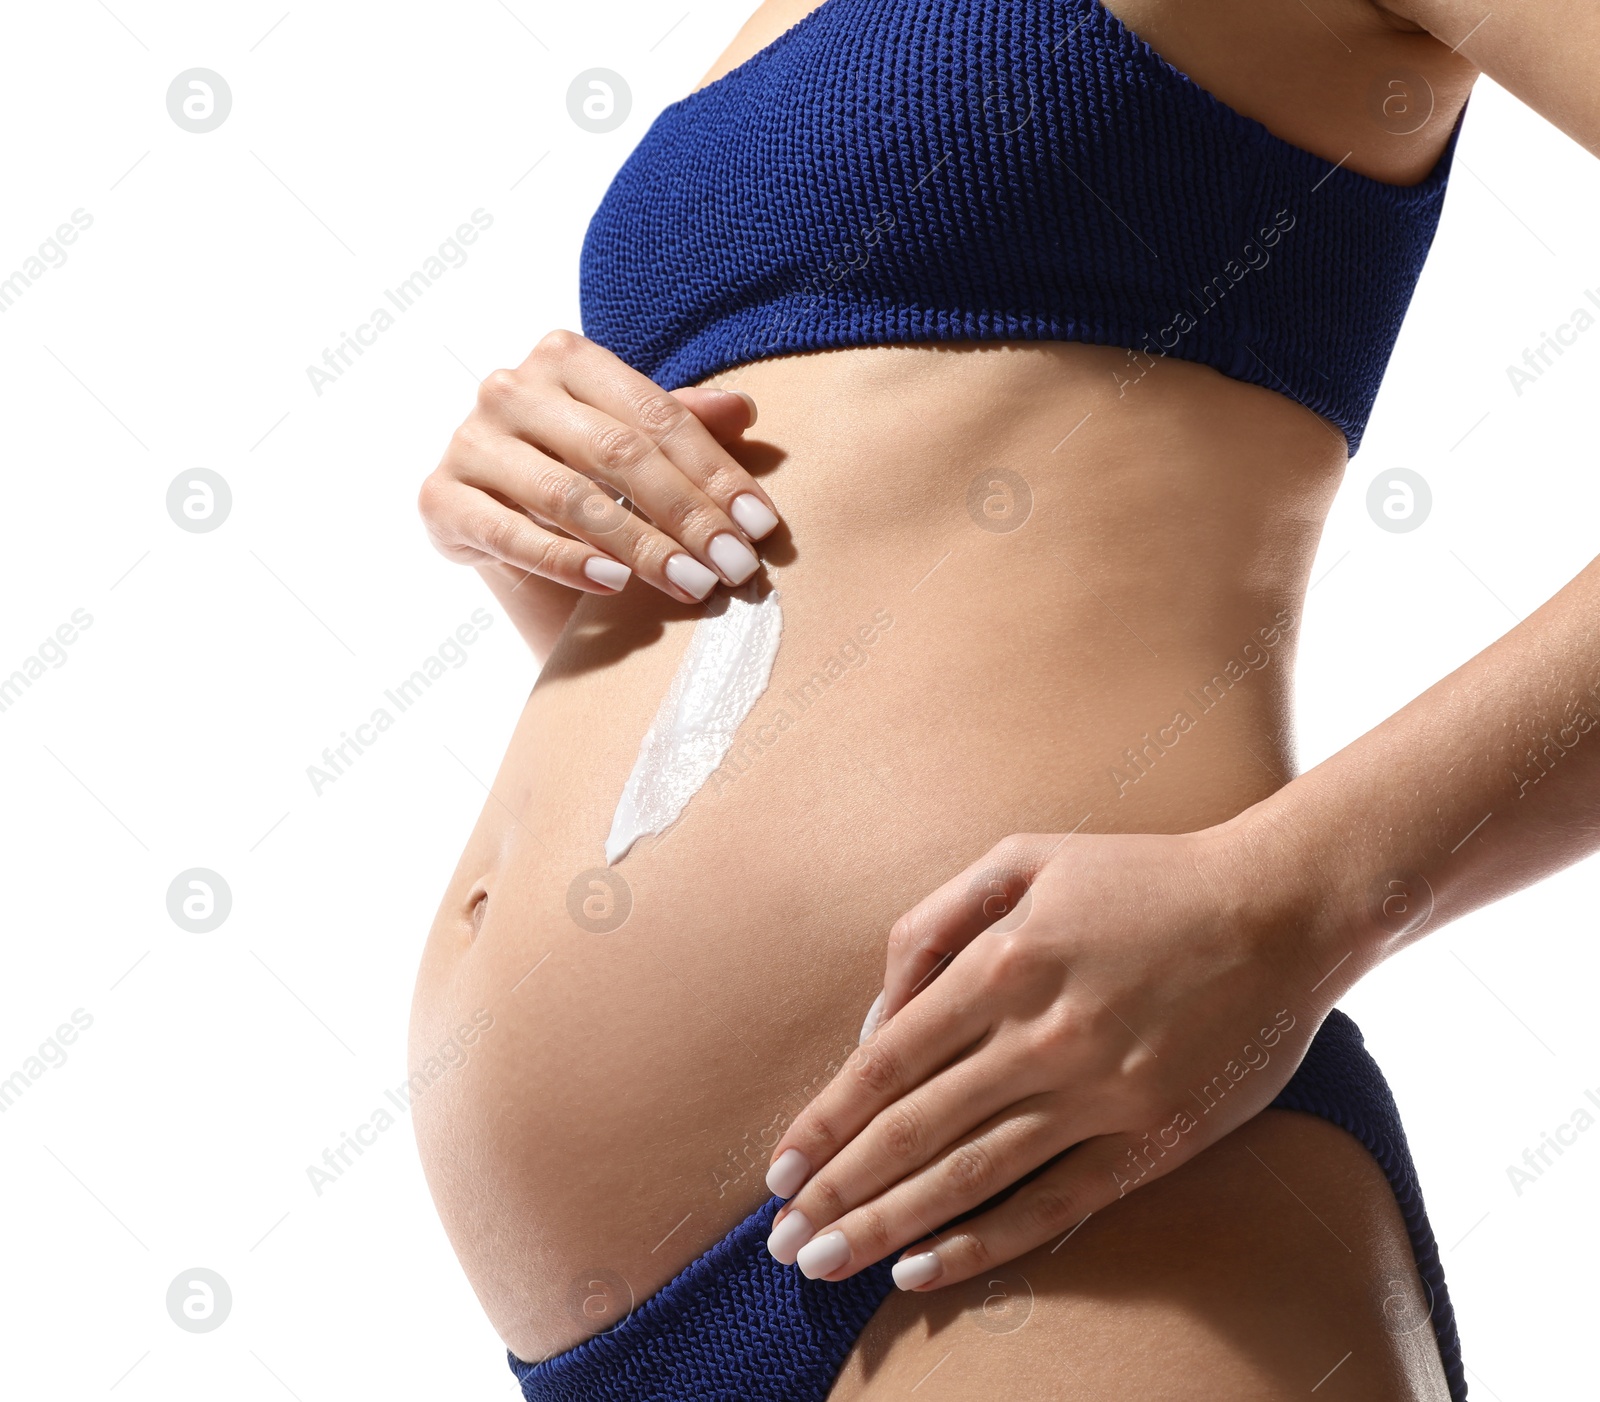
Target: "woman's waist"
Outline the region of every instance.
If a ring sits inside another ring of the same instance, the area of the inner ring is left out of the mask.
[[[870,806],[887,791],[958,814],[951,838],[978,813],[1014,832],[1054,821],[1070,827],[1094,809],[1096,830],[1176,830],[1221,820],[1288,779],[1293,762],[1288,736],[1299,599],[1286,591],[1194,576],[1189,593],[1175,594],[1154,581],[1130,582],[1067,557],[1074,547],[1043,536],[1029,543],[919,539],[914,562],[898,548],[849,560],[811,551],[767,572],[760,589],[771,618],[760,635],[770,654],[770,673],[724,739],[726,747],[667,834],[644,838],[618,869],[706,856],[734,829],[758,832],[766,816],[798,814],[817,801],[840,806],[838,764],[881,777],[849,801]],[[662,702],[709,668],[713,622],[643,592],[636,599],[586,597],[542,674],[508,748],[489,819],[504,828],[508,842],[603,862],[608,828],[648,730],[662,725]],[[895,826],[893,806],[874,819]]]
[[[1135,364],[1122,349],[1066,342],[881,346],[822,351],[755,362],[711,377],[704,385],[748,392],[759,408],[758,421],[730,447],[771,493],[798,550],[865,559],[884,546],[921,556],[917,546],[956,548],[983,536],[1008,549],[1047,539],[1089,575],[1149,580],[1151,586],[1274,579],[1291,589],[1309,560],[1345,464],[1345,439],[1330,424],[1288,398],[1182,360],[1146,358]]]
[[[803,628],[786,629],[767,686],[675,819],[608,863],[605,842],[658,703],[685,651],[665,637],[634,655],[539,688],[531,695],[453,885],[487,895],[462,957],[515,972],[525,955],[564,949],[603,972],[608,987],[667,947],[704,952],[708,969],[757,977],[769,935],[795,956],[833,958],[856,930],[874,962],[895,916],[1013,831],[1184,832],[1223,822],[1288,782],[1296,768],[1287,715],[1296,617],[1282,607],[1181,656],[1132,660],[1123,646],[1051,654],[998,626],[958,656],[929,647],[911,613],[881,606]],[[637,942],[648,957],[609,967],[615,948]]]

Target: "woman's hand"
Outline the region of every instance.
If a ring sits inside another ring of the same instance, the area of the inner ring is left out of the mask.
[[[760,565],[750,543],[775,529],[779,520],[767,495],[722,446],[754,422],[754,402],[730,390],[686,389],[670,395],[609,352],[574,331],[549,332],[517,370],[495,370],[480,385],[477,407],[455,433],[441,463],[422,485],[418,503],[431,540],[447,558],[466,564],[507,566],[583,591],[610,595],[623,588],[632,572],[681,603],[701,602],[718,583],[741,585]],[[624,496],[646,519],[625,508],[615,497]]]
[[[767,1186],[789,1201],[768,1239],[772,1255],[813,1277],[838,1280],[917,1242],[893,1272],[902,1289],[931,1289],[961,1281],[1070,1233],[1087,1216],[1170,1171],[1267,1106],[1290,1078],[1323,1017],[1344,987],[1317,969],[1328,939],[1313,929],[1314,891],[1266,881],[1227,826],[1185,836],[1014,835],[900,919],[892,929],[881,1015],[839,1074],[797,1118],[774,1148]],[[946,1225],[1048,1164],[1000,1204],[952,1227]]]

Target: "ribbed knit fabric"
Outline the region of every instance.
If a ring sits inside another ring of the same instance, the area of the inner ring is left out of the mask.
[[[1452,1402],[1466,1402],[1467,1392],[1460,1340],[1437,1245],[1427,1217],[1419,1182],[1396,1104],[1382,1072],[1365,1047],[1359,1028],[1348,1016],[1334,1008],[1322,1026],[1297,1071],[1272,1105],[1316,1115],[1344,1128],[1369,1150],[1388,1178],[1405,1223],[1429,1308],[1428,1320],[1437,1341]],[[1402,1296],[1397,1296],[1395,1312],[1385,1311],[1385,1324],[1395,1333],[1411,1332],[1425,1325],[1413,1317]]]
[[[823,1402],[855,1341],[892,1287],[893,1257],[838,1284],[808,1280],[797,1267],[780,1265],[764,1248],[781,1199],[773,1198],[612,1329],[542,1363],[530,1365],[507,1353],[528,1402]]]
[[[807,1280],[795,1267],[779,1265],[763,1244],[782,1200],[773,1198],[612,1329],[537,1365],[507,1355],[527,1402],[824,1402],[860,1332],[892,1289],[892,1257],[838,1284]],[[1464,1402],[1467,1396],[1457,1332],[1437,1249],[1392,1094],[1353,1021],[1335,1009],[1319,1030],[1297,1072],[1273,1105],[1322,1116],[1348,1131],[1370,1150],[1390,1181],[1405,1221],[1431,1310],[1425,1322],[1399,1310],[1385,1322],[1398,1333],[1432,1326],[1440,1348],[1452,1402]]]
[[[1338,425],[1355,452],[1436,228],[1459,124],[1435,170],[1414,187],[1380,183],[1280,140],[1176,71],[1096,0],[827,0],[748,61],[660,112],[619,172],[588,227],[579,270],[584,333],[669,390],[738,364],[803,350],[913,342],[1066,340],[1132,348],[1124,380],[1136,380],[1151,356],[1169,354],[1284,393]]]

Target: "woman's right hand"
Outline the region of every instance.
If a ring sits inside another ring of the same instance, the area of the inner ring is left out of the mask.
[[[668,393],[614,355],[576,332],[556,329],[545,336],[518,369],[493,371],[480,385],[477,406],[454,434],[441,463],[423,482],[418,503],[431,541],[448,559],[475,565],[508,566],[583,591],[609,595],[623,588],[631,572],[681,603],[702,602],[719,581],[734,586],[745,582],[760,565],[750,543],[774,530],[779,519],[764,491],[717,440],[735,437],[755,421],[754,401],[733,391],[694,388]],[[632,512],[596,484],[603,484],[633,503]]]

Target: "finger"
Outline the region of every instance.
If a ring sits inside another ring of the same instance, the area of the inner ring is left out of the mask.
[[[1008,1057],[987,1037],[978,1047],[875,1116],[845,1148],[820,1168],[788,1203],[774,1224],[772,1253],[786,1263],[794,1259],[794,1251],[822,1224],[853,1220],[851,1214],[871,1202],[877,1211],[908,1182],[928,1182],[927,1168],[958,1143],[979,1135],[983,1126],[1046,1084],[1039,1059],[1020,1047]],[[874,1259],[930,1230],[911,1226],[909,1234],[881,1247]],[[952,1204],[939,1223],[979,1201]],[[1014,1166],[1013,1180],[1036,1164]]]
[[[981,1040],[990,1028],[990,1017],[979,999],[965,996],[966,989],[937,989],[938,996],[924,1000],[868,1042],[858,1047],[828,1085],[802,1110],[774,1148],[766,1182],[773,1194],[789,1197],[878,1114]]]
[[[570,332],[545,337],[520,373],[498,372],[485,381],[483,389],[499,411],[513,417],[529,407],[532,386],[560,390],[558,395],[538,399],[537,423],[526,425],[534,443],[582,471],[612,484],[648,513],[657,524],[733,582],[750,574],[735,548],[748,552],[748,539],[766,536],[777,524],[776,510],[754,479],[683,404],[605,349]],[[713,560],[710,543],[726,536],[715,553],[724,557],[722,564]]]
[[[837,1219],[825,1218],[812,1236],[810,1222],[780,1221],[773,1230],[780,1249],[769,1248],[779,1260],[793,1259],[807,1277],[841,1280],[907,1246],[932,1238],[936,1248],[944,1238],[943,1225],[978,1207],[1018,1179],[1042,1166],[1079,1138],[1057,1095],[1041,1095],[1009,1106],[960,1139],[919,1172]]]
[[[1122,1133],[1087,1140],[995,1207],[909,1250],[893,1268],[895,1283],[904,1290],[932,1290],[963,1281],[1053,1242],[1056,1250],[1089,1216],[1179,1167],[1202,1148],[1194,1133],[1179,1136],[1170,1150],[1146,1135],[1141,1141]]]
[[[742,391],[717,388],[687,387],[672,392],[671,396],[693,412],[717,441],[725,445],[736,439],[753,427],[758,416],[754,398]]]
[[[578,540],[561,537],[543,529],[522,514],[473,486],[446,477],[429,487],[429,529],[440,549],[454,558],[471,558],[471,552],[588,593],[614,594],[625,585],[631,573],[628,566]]]
[[[938,888],[899,919],[890,929],[880,1026],[899,1011],[940,972],[958,952],[991,926],[1025,918],[1026,892],[1057,839],[1018,834],[998,844],[980,860]]]
[[[672,466],[720,508],[732,515],[754,540],[764,537],[777,525],[776,507],[747,470],[725,450],[715,434],[676,396],[682,394],[699,400],[730,395],[749,406],[745,429],[756,423],[755,401],[742,392],[694,388],[669,393],[604,348],[580,336],[569,342],[564,332],[551,347],[542,342],[544,367],[577,403],[589,405],[619,423],[644,431],[657,452],[647,465]],[[752,509],[760,506],[771,518]]]
[[[749,537],[719,504],[659,448],[650,434],[576,400],[565,400],[558,409],[541,411],[536,443],[553,456],[626,496],[652,523],[725,583],[736,587],[750,578],[760,566]],[[678,405],[686,420],[699,422]]]
[[[500,409],[520,439],[529,441],[590,478],[605,483],[634,503],[675,547],[663,562],[668,577],[695,601],[703,600],[719,581],[736,587],[752,577],[760,563],[743,530],[666,456],[647,433],[567,396],[539,404],[536,427],[532,410],[522,418]],[[748,493],[739,493],[729,505],[766,532],[776,525],[776,516]],[[681,406],[674,407],[685,419],[699,422]]]
[[[700,602],[715,585],[715,578],[702,569],[698,576],[684,573],[683,562],[693,564],[676,541],[617,502],[594,481],[510,434],[492,433],[462,443],[454,457],[454,474],[464,483],[498,495],[531,513],[539,522],[579,538],[625,564],[644,581],[686,604]]]

